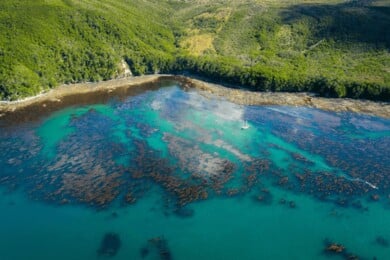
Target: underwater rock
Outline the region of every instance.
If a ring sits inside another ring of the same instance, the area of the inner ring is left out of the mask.
[[[252,173],[245,177],[245,179],[247,187],[251,187],[258,183],[258,174],[255,172],[256,173]]]
[[[112,212],[109,217],[111,219],[115,219],[119,217],[119,214],[116,212]]]
[[[280,178],[278,182],[278,185],[282,186],[288,183],[289,179],[289,177],[288,176],[284,176]]]
[[[292,157],[296,160],[306,164],[309,165],[314,165],[314,163],[302,155],[298,153],[292,153]]]
[[[148,240],[148,246],[143,248],[141,248],[141,256],[145,257],[150,253],[156,253],[159,259],[164,260],[170,260],[172,259],[172,255],[170,250],[168,246],[167,240],[162,236],[152,238]]]
[[[150,251],[147,247],[142,247],[140,250],[140,254],[142,259],[143,259],[148,256],[148,255]]]
[[[119,250],[121,246],[121,241],[119,235],[115,233],[106,233],[103,238],[99,249],[98,250],[98,254],[99,256],[103,256],[112,257],[116,255]]]
[[[382,236],[377,236],[375,240],[375,242],[376,244],[381,246],[384,247],[389,247],[390,244],[388,240]]]
[[[327,247],[326,250],[331,252],[338,253],[342,253],[345,249],[345,247],[344,246],[340,244],[333,243]]]
[[[324,241],[325,249],[324,251],[330,253],[335,253],[339,254],[345,252],[345,248],[342,244],[334,242],[326,238]]]
[[[290,208],[296,208],[296,203],[293,201],[289,201],[289,205],[288,203],[289,207]]]
[[[84,202],[96,207],[105,207],[115,199],[119,193],[117,189],[121,184],[121,180],[119,180],[120,174],[116,173],[108,174],[106,172],[101,166],[96,166],[86,174],[81,174],[69,173],[62,175],[62,187],[55,192],[54,195],[68,195],[80,202]]]
[[[232,189],[228,189],[226,193],[228,195],[226,196],[232,197],[238,195],[240,192],[240,190],[236,188],[230,188]]]
[[[347,199],[343,198],[339,198],[336,200],[336,204],[341,207],[348,207],[349,203]]]
[[[362,202],[359,200],[355,200],[357,201],[353,201],[351,204],[352,207],[358,210],[364,211],[368,211],[368,208],[363,206]]]
[[[124,199],[127,204],[134,204],[136,201],[136,199],[131,191],[130,191],[125,195]]]
[[[224,171],[229,171],[229,166],[226,165],[226,160],[219,157],[213,154],[208,153],[203,151],[199,148],[194,146],[187,140],[168,133],[164,133],[163,140],[168,143],[168,147],[170,154],[178,159],[178,166],[184,171],[191,173],[195,173],[198,175],[203,176],[203,178],[207,179],[214,175],[220,176]]]
[[[185,208],[181,207],[180,207],[175,210],[174,209],[174,214],[182,218],[189,218],[194,216],[195,211],[192,209],[184,207]]]
[[[254,198],[255,201],[261,203],[265,205],[269,205],[272,204],[273,197],[269,190],[265,189],[262,189],[259,195],[255,195]]]
[[[289,201],[284,198],[282,198],[279,200],[279,204],[282,205],[283,205],[291,209],[293,209],[297,207],[296,203],[294,202],[296,201]]]
[[[344,259],[349,260],[357,260],[361,258],[355,254],[348,251],[345,246],[341,245],[343,244],[333,242],[328,239],[324,239],[325,247],[324,251],[328,254],[338,255]]]
[[[372,194],[371,196],[371,200],[374,201],[378,201],[380,198],[381,197],[377,194]]]
[[[60,203],[62,205],[68,204],[71,202],[67,199],[65,198],[61,200]]]
[[[345,259],[350,260],[357,260],[360,258],[356,255],[352,254],[345,256]]]

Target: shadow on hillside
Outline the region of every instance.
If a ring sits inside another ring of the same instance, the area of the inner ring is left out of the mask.
[[[317,39],[332,38],[339,42],[352,43],[367,43],[373,45],[373,47],[390,49],[390,5],[375,5],[376,1],[368,0],[357,0],[339,4],[304,4],[294,5],[281,12],[281,15],[284,23],[291,24],[302,22],[307,22],[312,30],[311,33]]]

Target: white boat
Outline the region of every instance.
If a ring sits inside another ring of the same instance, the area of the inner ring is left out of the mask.
[[[249,128],[250,127],[247,121],[245,120],[243,125],[241,126],[241,130],[245,130]]]

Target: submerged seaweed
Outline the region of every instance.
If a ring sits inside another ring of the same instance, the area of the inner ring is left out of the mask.
[[[141,258],[145,258],[150,255],[149,254],[153,255],[153,259],[168,260],[169,260],[173,259],[172,254],[169,247],[168,246],[168,241],[162,236],[158,236],[160,237],[156,237],[149,239],[147,245],[141,248],[140,252]]]
[[[114,257],[117,253],[121,247],[121,241],[119,235],[115,233],[106,233],[103,238],[101,242],[101,244],[97,252],[99,256]]]
[[[186,207],[190,204],[216,197],[239,197],[245,194],[253,196],[254,202],[269,205],[274,199],[268,188],[274,186],[287,191],[307,194],[319,200],[333,203],[341,207],[351,207],[363,212],[367,210],[361,201],[389,204],[387,191],[390,187],[389,165],[390,143],[390,125],[388,120],[349,114],[338,114],[305,108],[277,107],[243,107],[224,101],[207,99],[195,92],[186,92],[174,87],[146,93],[122,101],[61,111],[42,121],[26,123],[22,126],[2,127],[0,149],[1,165],[0,183],[12,190],[20,186],[34,199],[59,204],[74,204],[79,203],[103,210],[119,198],[123,205],[134,204],[155,186],[162,189],[165,209],[181,217],[190,217],[194,213]],[[244,118],[253,126],[241,132],[240,125]],[[297,204],[293,201],[284,201],[287,207],[296,208]],[[366,123],[361,125],[360,119]]]
[[[333,242],[328,239],[325,239],[324,241],[325,247],[324,251],[326,255],[333,256],[337,256],[335,255],[342,257],[343,259],[350,260],[355,260],[362,259],[362,258],[355,254],[348,251],[348,249],[343,245],[339,243]]]
[[[310,252],[307,258],[315,258],[317,253],[341,259],[358,259],[351,251],[363,254],[372,254],[359,245],[361,229],[368,234],[386,234],[380,221],[365,222],[381,219],[390,207],[390,157],[390,120],[348,113],[332,113],[309,108],[241,106],[213,98],[210,94],[207,99],[195,91],[184,91],[178,87],[168,87],[101,104],[71,107],[36,121],[25,121],[19,125],[6,126],[0,122],[0,184],[8,194],[19,190],[26,193],[30,199],[57,205],[69,204],[77,207],[61,207],[61,209],[81,209],[90,212],[79,205],[98,210],[79,222],[81,226],[91,218],[94,225],[113,228],[124,227],[120,234],[108,233],[92,245],[100,243],[97,254],[102,257],[127,257],[129,247],[137,244],[122,245],[122,240],[141,242],[139,251],[132,249],[133,259],[170,259],[181,256],[180,245],[210,254],[209,247],[221,240],[232,248],[221,246],[215,250],[219,254],[237,252],[234,258],[256,255],[267,256],[269,246],[276,259],[281,248],[285,248],[299,255],[302,248]],[[389,244],[387,236],[370,236],[362,238],[380,256],[386,255]],[[359,241],[353,244],[340,234],[350,229],[357,227],[351,234]],[[296,237],[307,225],[313,228],[313,232]],[[338,239],[321,244],[322,237],[328,235]],[[247,122],[250,127],[241,131],[242,122]],[[241,252],[242,248],[254,248],[253,252]],[[5,212],[12,215],[16,205]],[[58,207],[44,206],[57,211]],[[122,246],[127,248],[119,256]],[[167,235],[155,237],[155,233]]]

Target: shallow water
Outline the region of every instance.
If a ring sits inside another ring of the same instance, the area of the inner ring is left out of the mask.
[[[344,259],[353,254],[363,259],[390,259],[390,175],[390,120],[358,114],[329,112],[303,107],[257,106],[241,106],[216,98],[206,98],[197,90],[184,90],[173,82],[164,87],[119,100],[114,98],[105,103],[70,107],[33,121],[1,127],[0,138],[0,190],[0,259],[216,259]],[[108,233],[116,233],[120,240],[119,249],[110,256],[99,254],[103,237]],[[342,253],[332,253],[325,250],[332,243],[342,244],[345,248]],[[241,130],[245,120],[250,128]]]

